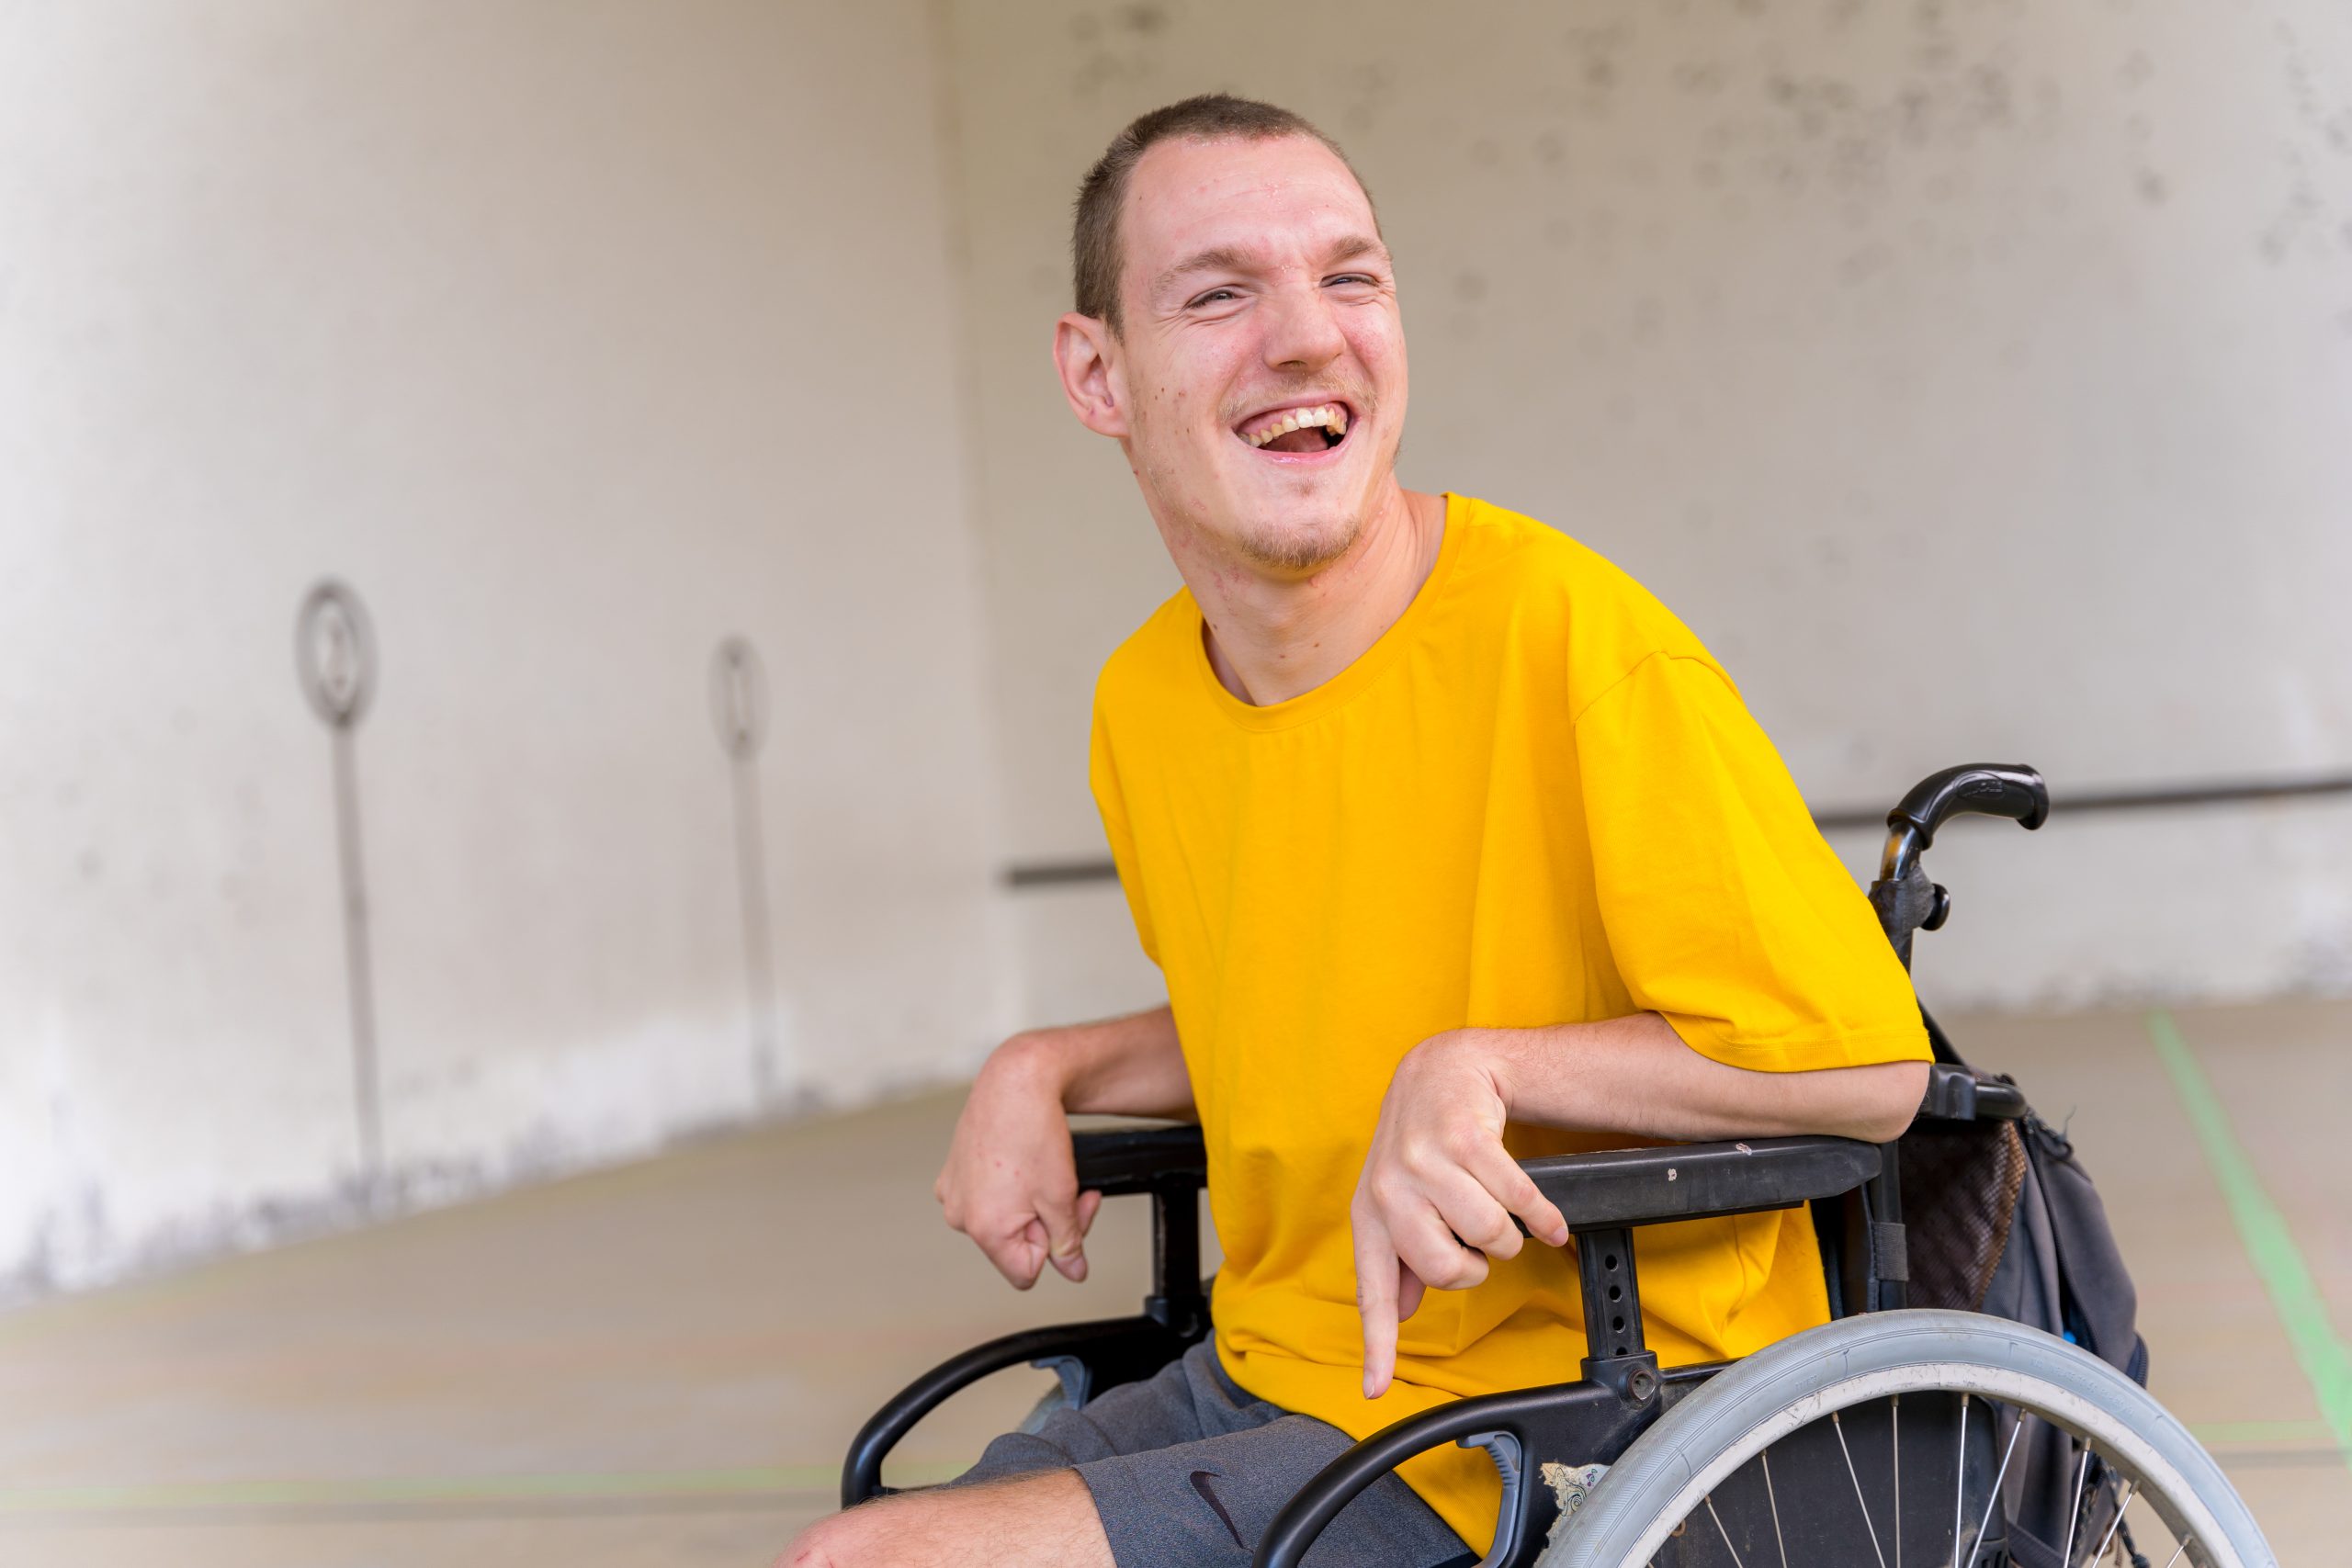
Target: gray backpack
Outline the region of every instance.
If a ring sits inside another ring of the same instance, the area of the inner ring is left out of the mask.
[[[1832,1310],[1904,1304],[1981,1312],[2038,1327],[2090,1351],[2145,1387],[2149,1355],[2135,1327],[2136,1295],[2094,1186],[2064,1135],[2032,1113],[2008,1077],[1990,1077],[1968,1066],[1924,1008],[1921,1013],[1938,1066],[1931,1085],[1953,1079],[1955,1103],[1915,1122],[1898,1142],[1899,1214],[1872,1215],[1868,1191],[1834,1224],[1816,1207],[1826,1256],[1834,1256]],[[1928,879],[1919,861],[1943,822],[1961,814],[2008,818],[2029,830],[2040,828],[2050,810],[2047,788],[2037,771],[2020,764],[1967,764],[1933,774],[1918,783],[1887,818],[1889,838],[1869,899],[1905,970],[1911,966],[1914,932],[1939,929],[1950,909],[1948,894]],[[2026,1415],[2004,1483],[2009,1559],[2026,1568],[2059,1568],[2074,1510],[2078,1462],[2068,1438],[2036,1417]],[[2119,1481],[2094,1459],[2084,1474],[2085,1524],[2100,1533],[2116,1512]],[[2010,1109],[1979,1118],[1980,1090],[1994,1091]],[[2017,1416],[2011,1416],[1996,1437],[2006,1453]],[[2138,1563],[2127,1528],[2117,1537]]]
[[[1910,1304],[1980,1311],[2041,1328],[2089,1350],[2145,1387],[2149,1362],[2147,1347],[2135,1327],[2136,1295],[2096,1189],[2064,1134],[2030,1111],[2021,1120],[1917,1124],[1900,1145]],[[2004,1487],[2010,1556],[2024,1568],[2065,1568],[2059,1558],[2074,1506],[2076,1454],[2064,1434],[2028,1416]],[[2119,1487],[2095,1459],[2085,1489],[2087,1528],[2102,1534],[2114,1510]],[[1957,1055],[1929,1020],[1938,1057],[1957,1063]],[[2010,1442],[2007,1422],[1996,1437],[2001,1449]]]

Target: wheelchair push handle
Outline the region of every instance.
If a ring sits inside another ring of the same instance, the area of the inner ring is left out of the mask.
[[[2026,764],[1976,763],[1941,770],[1915,784],[1889,814],[1878,879],[1871,886],[1868,896],[1883,929],[1906,970],[1910,967],[1913,932],[1940,929],[1951,908],[1947,890],[1928,881],[1919,861],[1944,823],[1952,817],[1973,814],[2006,818],[2030,830],[2041,826],[2050,811],[2047,786],[2037,770]]]
[[[2041,827],[2049,812],[2047,785],[2037,771],[2025,764],[1978,763],[1956,766],[1928,776],[1907,792],[1887,818],[1889,829],[1899,832],[1907,828],[1917,836],[1919,849],[1928,848],[1944,821],[1956,815],[1977,814],[2008,818],[2030,830]]]
[[[1989,815],[2015,820],[2029,830],[2038,829],[2048,818],[2048,789],[2038,771],[2026,764],[1979,763],[1960,765],[1931,774],[1913,786],[1886,818],[1889,834],[1882,854],[1880,881],[1889,885],[1905,882],[1944,823],[1957,815]],[[1939,912],[1926,922],[1930,930],[1942,923]]]

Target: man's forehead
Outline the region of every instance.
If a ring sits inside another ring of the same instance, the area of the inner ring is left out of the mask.
[[[1359,183],[1344,163],[1312,138],[1287,137],[1258,140],[1170,141],[1148,149],[1131,176],[1123,220],[1127,265],[1153,278],[1202,255],[1232,265],[1281,265],[1302,253],[1318,261],[1340,248],[1361,252],[1367,238],[1377,248],[1376,220]]]

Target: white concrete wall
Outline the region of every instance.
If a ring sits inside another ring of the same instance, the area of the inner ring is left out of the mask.
[[[1958,760],[2029,760],[2068,789],[2352,767],[2352,16],[2326,0],[2147,0],[2088,6],[1611,0],[1452,7],[1370,0],[1330,17],[1216,0],[1005,7],[956,0],[951,34],[972,284],[987,560],[1013,852],[1029,860],[1102,853],[1083,781],[1086,703],[1099,660],[1176,582],[1114,452],[1069,420],[1046,367],[1047,324],[1067,300],[1067,208],[1080,173],[1126,118],[1189,93],[1224,87],[1295,107],[1342,140],[1370,183],[1401,266],[1416,380],[1407,481],[1468,491],[1544,517],[1616,558],[1679,610],[1730,665],[1810,797],[1826,807],[1887,804],[1919,774]],[[2065,820],[2039,835],[1956,829],[1931,865],[1957,892],[1952,926],[1922,943],[1922,985],[1940,1000],[2061,1005],[2126,995],[2226,995],[2352,987],[2352,804]],[[1035,1017],[1093,1012],[1157,996],[1110,888],[1029,894],[1019,906]],[[1868,833],[1839,836],[1859,874],[1875,858]]]
[[[382,685],[356,736],[390,1178],[411,1201],[639,1152],[694,1128],[965,1070],[1012,1017],[990,880],[998,863],[979,621],[930,23],[917,4],[107,4],[49,0],[0,7],[0,1294],[40,1290],[348,1216],[356,1148],[327,733],[296,690],[291,642],[297,602],[323,572],[347,579],[374,614]],[[783,1033],[764,1100],[752,1058],[729,779],[706,698],[712,648],[729,632],[753,639],[769,672],[771,735],[759,766]]]
[[[1358,156],[1403,264],[1418,380],[1408,480],[1477,491],[1575,531],[1653,583],[1724,656],[1816,802],[1873,804],[1950,760],[2025,758],[2068,787],[2352,766],[2352,22],[2323,0],[2072,6],[1600,3],[1444,8],[1366,0],[1339,24],[1236,4],[18,4],[0,9],[0,1297],[351,1218],[356,1152],[328,737],[294,686],[291,616],[321,574],[350,581],[374,613],[383,683],[356,738],[393,1201],[434,1201],[644,1150],[698,1128],[963,1071],[1008,1027],[1157,999],[1114,889],[997,893],[1001,864],[1101,853],[1082,766],[1087,695],[1100,659],[1175,582],[1115,454],[1068,419],[1046,361],[1077,175],[1132,114],[1211,85],[1271,96],[1324,121]],[[1960,911],[1921,951],[1931,998],[2014,1003],[2352,987],[2352,804],[2307,804],[1955,832],[1933,859]],[[729,774],[707,710],[707,660],[722,634],[752,638],[768,667],[772,734],[759,765],[782,1036],[764,1087],[752,1047]]]

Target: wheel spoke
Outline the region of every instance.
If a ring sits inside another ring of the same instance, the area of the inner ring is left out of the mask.
[[[1962,1520],[1962,1509],[1967,1460],[1966,1435],[1970,1394],[1963,1390],[1961,1397],[1960,1407],[1959,1438],[1957,1451],[1954,1519],[1951,1555],[1951,1568],[1958,1568],[1958,1557]]]
[[[2117,1506],[2116,1513],[2106,1534],[2086,1560],[2086,1564],[2095,1564],[2114,1537],[2118,1529],[2121,1526],[2125,1511],[2128,1507],[2137,1485],[2137,1482],[2127,1482]]]
[[[2002,1461],[1989,1492],[1975,1540],[1972,1544],[1966,1568],[1973,1568],[1992,1511],[1999,1496],[2002,1482],[2024,1427],[2025,1416],[2020,1412],[2012,1430],[2012,1436],[2005,1449]]]
[[[1853,1486],[1858,1504],[1861,1510],[1879,1568],[1886,1568],[1884,1554],[1880,1546],[1842,1427],[1839,1413],[1832,1411],[1831,1419]]]
[[[1736,1568],[1746,1567],[1720,1518],[1709,1495],[1704,1499],[1705,1506],[1732,1557]]]
[[[1769,1448],[1758,1454],[1762,1465],[1768,1497],[1781,1568],[1789,1567],[1769,1461]]]
[[[2079,1522],[2084,1484],[2093,1451],[2086,1438],[2083,1443],[2082,1457],[2078,1466],[2065,1542],[2059,1560],[2063,1568],[2073,1568],[2072,1550]]]
[[[2188,1538],[2184,1538],[2177,1546],[2174,1553],[2171,1558],[2167,1559],[2165,1568],[2174,1568],[2188,1543]]]
[[[1902,1541],[1899,1417],[1900,1396],[1897,1393],[1890,1397],[1891,1445],[1893,1459],[1894,1568],[1902,1568]]]

